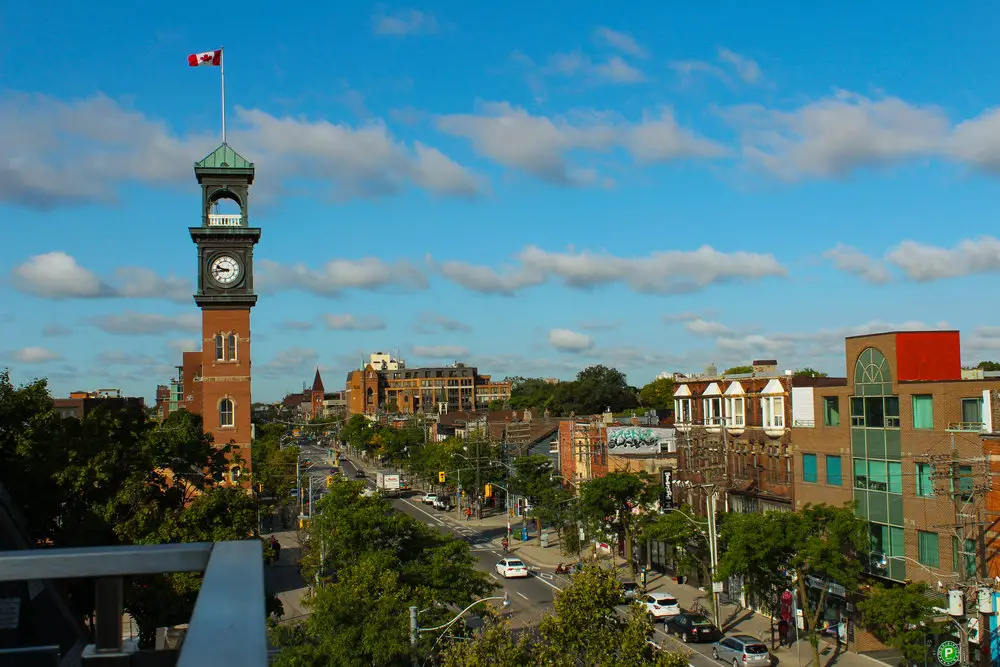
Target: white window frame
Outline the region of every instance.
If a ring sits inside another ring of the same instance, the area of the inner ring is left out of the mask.
[[[723,414],[723,403],[721,395],[716,395],[703,398],[703,406],[705,418],[705,424],[711,426],[721,425]],[[718,413],[713,409],[714,401],[718,401]]]
[[[692,398],[681,398],[676,399],[677,407],[676,405],[675,422],[683,424],[690,424],[692,421]]]
[[[217,333],[214,339],[216,361],[225,361],[225,350],[226,338],[224,333]]]
[[[239,336],[234,333],[228,333],[225,337],[224,343],[226,359],[228,361],[238,361],[238,350]]]
[[[726,404],[725,408],[728,419],[727,426],[734,427],[745,427],[745,396],[732,396],[726,398]]]
[[[784,397],[779,395],[770,395],[761,397],[764,428],[785,428]]]
[[[220,428],[230,428],[235,426],[235,402],[230,398],[227,397],[220,400],[218,408]],[[229,416],[229,423],[224,422],[224,417],[225,413],[222,407],[228,402],[229,406],[228,414]]]

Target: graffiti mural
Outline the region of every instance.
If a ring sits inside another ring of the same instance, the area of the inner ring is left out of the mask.
[[[621,426],[619,427],[608,427],[607,434],[608,453],[613,454],[653,454],[663,452],[676,452],[675,429],[632,426]]]

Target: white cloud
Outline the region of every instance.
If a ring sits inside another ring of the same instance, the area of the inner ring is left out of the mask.
[[[912,280],[919,282],[925,282],[980,273],[992,273],[1000,271],[1000,240],[993,237],[986,236],[973,240],[962,240],[951,248],[943,248],[924,244],[913,241],[904,241],[886,254],[886,260],[898,267]]]
[[[107,294],[107,290],[95,273],[79,265],[73,257],[62,251],[56,251],[33,256],[12,271],[13,284],[22,291],[47,298],[97,297]]]
[[[832,261],[835,267],[840,270],[855,275],[868,282],[878,284],[886,283],[891,279],[891,275],[884,263],[865,254],[855,248],[842,244],[836,246],[824,252],[823,257]]]
[[[720,48],[718,52],[718,57],[720,61],[733,67],[740,79],[749,84],[754,84],[760,82],[762,75],[761,70],[757,62],[747,57],[725,48]]]
[[[824,257],[832,260],[837,269],[857,275],[871,283],[885,283],[892,279],[886,263],[900,269],[905,277],[916,282],[926,282],[977,274],[1000,272],[1000,240],[990,236],[984,236],[977,239],[966,239],[960,241],[950,248],[940,247],[909,240],[903,241],[885,253],[884,259],[873,258],[849,246],[840,245],[823,253]]]
[[[686,330],[694,334],[705,336],[719,336],[732,333],[731,329],[722,323],[700,319],[694,319],[689,321],[685,322],[684,326]]]
[[[117,200],[119,190],[131,183],[158,186],[174,186],[191,182],[191,163],[218,146],[218,137],[201,134],[178,135],[164,122],[100,94],[87,99],[65,102],[43,95],[4,93],[0,97],[0,202],[41,209],[85,203],[109,203]],[[467,197],[488,189],[485,181],[429,146],[398,142],[382,121],[373,118],[356,127],[320,119],[278,117],[261,110],[236,107],[229,127],[229,141],[261,166],[258,195],[274,194],[288,179],[301,178],[341,198],[370,197],[396,193],[407,187],[419,187],[441,195]]]
[[[468,348],[462,346],[452,345],[439,345],[435,346],[413,346],[412,353],[415,357],[429,359],[448,359],[453,360],[463,358],[469,354]]]
[[[42,334],[45,337],[55,337],[66,336],[72,334],[72,330],[60,324],[49,324],[44,327]]]
[[[188,313],[171,316],[155,313],[141,313],[127,310],[120,314],[103,315],[89,318],[88,322],[106,333],[128,335],[151,335],[181,331],[188,332],[197,332],[201,330],[202,323],[199,315],[195,313]]]
[[[134,267],[123,267],[115,270],[113,279],[109,281],[102,280],[96,273],[80,265],[75,258],[62,251],[54,251],[33,256],[12,270],[12,283],[20,291],[45,298],[57,299],[78,298],[161,298],[179,302],[189,302],[194,288],[190,280],[173,276],[161,277],[149,269]]]
[[[202,350],[200,341],[193,339],[175,339],[167,342],[166,347],[172,358],[185,352],[194,351],[198,351]],[[258,338],[255,334],[254,339]]]
[[[279,377],[283,378],[292,375],[301,374],[307,370],[316,366],[318,359],[318,354],[314,349],[302,348],[296,346],[276,353],[270,360],[261,366],[263,374],[270,377]]]
[[[648,56],[646,49],[632,36],[626,33],[620,32],[607,27],[600,27],[595,30],[594,35],[595,41],[632,56],[637,57],[644,58]]]
[[[441,314],[425,311],[420,314],[417,322],[414,326],[414,330],[419,333],[434,333],[439,331],[452,332],[468,333],[473,330],[472,326],[464,322],[450,318]]]
[[[61,359],[61,355],[44,347],[36,346],[30,346],[16,350],[13,350],[8,353],[8,357],[17,362],[29,364],[45,363]]]
[[[353,331],[369,331],[382,330],[386,328],[386,324],[380,317],[367,315],[356,316],[352,314],[327,314],[323,316],[328,328],[332,330]]]
[[[379,35],[396,36],[403,36],[417,34],[432,34],[438,31],[438,22],[432,14],[414,9],[403,9],[388,13],[381,5],[372,20],[374,32]]]
[[[765,277],[786,275],[787,271],[772,255],[746,252],[723,253],[707,246],[691,251],[661,251],[645,257],[629,258],[583,251],[551,252],[527,245],[518,255],[519,265],[501,272],[489,267],[472,265],[461,262],[443,262],[437,269],[448,279],[470,290],[486,293],[511,295],[525,288],[539,285],[551,278],[560,280],[569,287],[587,289],[610,283],[624,283],[639,293],[670,294],[698,291],[710,285],[740,279],[760,279]]]
[[[549,344],[556,349],[565,352],[583,352],[594,348],[594,341],[590,336],[580,333],[565,329],[553,329],[549,331],[547,336]]]
[[[948,119],[938,107],[916,106],[894,97],[870,98],[846,91],[837,91],[834,96],[812,102],[789,112],[767,109],[758,105],[739,107],[724,113],[741,132],[744,154],[749,161],[784,179],[795,180],[807,177],[842,177],[861,167],[882,168],[892,166],[908,160],[940,156],[946,147],[950,128]]]
[[[586,152],[607,153],[616,148],[624,148],[639,162],[656,162],[697,157],[714,158],[725,154],[724,147],[699,137],[678,125],[669,108],[638,123],[629,123],[612,114],[590,110],[575,110],[571,118],[536,116],[506,102],[481,103],[478,113],[438,116],[437,125],[442,132],[468,139],[477,153],[510,168],[517,169],[550,183],[558,185],[586,186],[606,183],[592,167],[582,167],[569,162],[566,155]]]
[[[376,290],[384,288],[397,288],[407,290],[426,289],[428,280],[422,272],[406,260],[390,262],[374,257],[366,257],[358,259],[333,259],[316,271],[302,264],[285,265],[269,260],[260,260],[257,265],[257,287],[262,290],[297,289],[325,296],[338,296],[346,289]]]

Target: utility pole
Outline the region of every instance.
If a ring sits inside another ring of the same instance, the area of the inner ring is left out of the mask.
[[[298,496],[299,518],[301,518],[304,512],[304,508],[303,501],[301,483],[301,471],[300,466],[301,456],[298,456],[296,462],[296,492]]]
[[[719,601],[719,595],[716,591],[716,583],[714,579],[718,566],[718,548],[716,524],[716,493],[713,487],[709,492],[708,499],[708,521],[710,560],[710,565],[712,576],[712,590],[713,608],[716,627],[721,628],[720,608]]]
[[[418,616],[418,608],[415,606],[409,606],[410,630],[410,644],[411,660],[413,667],[418,667],[419,663],[417,657],[418,627],[417,614]]]

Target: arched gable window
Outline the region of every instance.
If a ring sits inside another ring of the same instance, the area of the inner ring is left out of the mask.
[[[872,428],[899,428],[899,399],[893,392],[891,374],[888,362],[882,353],[872,346],[863,350],[856,361],[854,375],[854,395],[851,399],[851,410],[852,426]]]
[[[242,473],[242,469],[238,466],[233,466],[230,471],[230,481],[233,483],[237,483]]]
[[[237,361],[237,338],[236,334],[230,333],[226,339],[226,353],[225,358],[229,361]]]
[[[215,344],[216,360],[221,361],[225,360],[224,336],[220,333],[215,336]]]
[[[234,404],[231,398],[223,398],[219,404],[219,423],[220,427],[230,427],[234,426]]]

